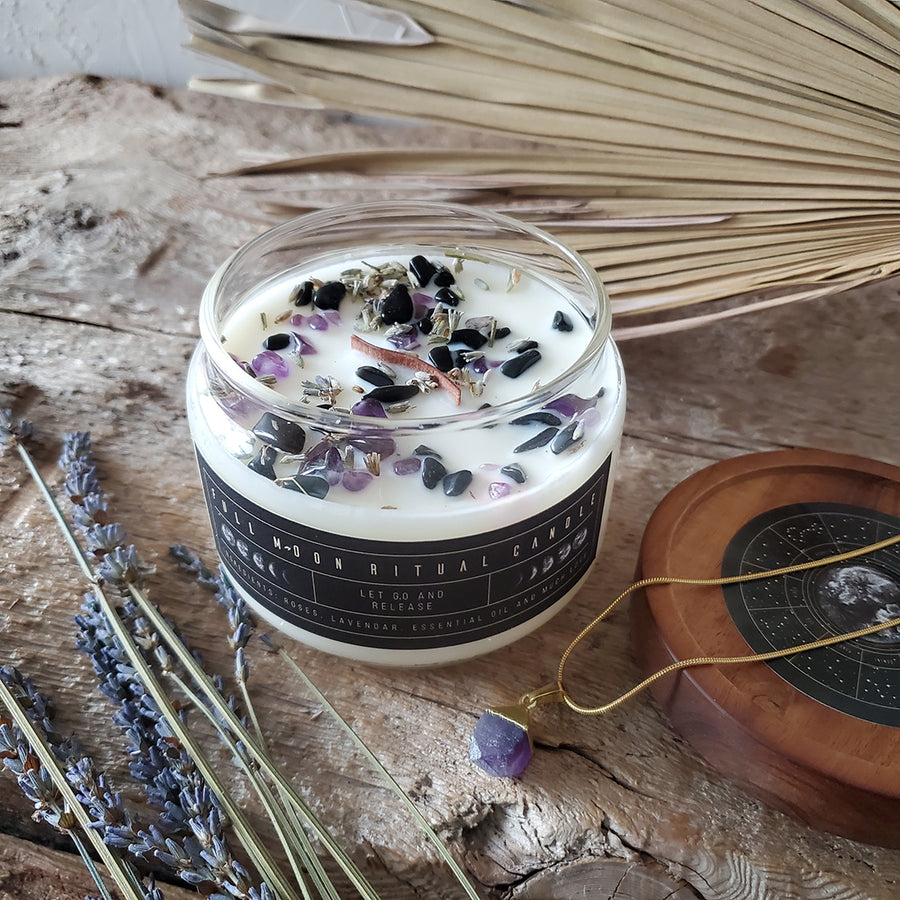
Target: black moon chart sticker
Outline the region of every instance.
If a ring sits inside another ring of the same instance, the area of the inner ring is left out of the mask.
[[[900,617],[900,545],[896,545],[850,560],[778,578],[768,578],[723,587],[726,605],[735,625],[755,652],[764,652],[818,640]],[[900,533],[900,519],[875,510],[837,503],[803,503],[779,507],[754,518],[737,532],[725,550],[721,575],[728,576],[783,567],[840,554]],[[840,712],[881,725],[900,727],[900,628],[891,628],[862,638],[768,662],[772,669],[802,693]]]

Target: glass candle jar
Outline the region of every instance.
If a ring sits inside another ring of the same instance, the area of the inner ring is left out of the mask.
[[[596,558],[607,515],[625,408],[622,363],[610,335],[609,301],[593,269],[551,235],[505,216],[463,206],[407,201],[346,206],[305,215],[264,232],[235,253],[213,276],[202,298],[201,341],[191,362],[187,385],[188,416],[214,535],[224,571],[253,610],[285,633],[313,647],[363,661],[392,665],[436,665],[480,654],[514,641],[549,619],[575,594]]]

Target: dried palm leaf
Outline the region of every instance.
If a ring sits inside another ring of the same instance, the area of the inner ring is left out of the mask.
[[[272,29],[234,27],[230,11],[203,0],[181,0],[195,48],[254,71],[265,82],[197,80],[194,87],[265,102],[329,108],[394,118],[424,120],[515,137],[508,149],[386,149],[320,154],[244,167],[227,174],[255,179],[256,197],[268,213],[279,216],[333,201],[334,191],[402,195],[403,191],[488,205],[557,232],[596,266],[611,292],[619,336],[669,330],[790,301],[820,296],[900,272],[900,90],[900,8],[890,0],[458,0],[450,10],[436,0],[387,0],[366,10],[400,17],[413,41],[355,41],[287,36]],[[626,316],[651,316],[647,325],[623,320]]]

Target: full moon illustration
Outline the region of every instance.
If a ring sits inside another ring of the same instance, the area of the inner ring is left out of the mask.
[[[822,570],[815,579],[814,599],[822,614],[843,633],[900,618],[900,585],[886,574],[872,566],[859,564],[830,566]],[[879,643],[900,643],[900,627],[893,627],[871,635],[866,639]]]

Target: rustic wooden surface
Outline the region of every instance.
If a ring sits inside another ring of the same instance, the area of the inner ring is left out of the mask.
[[[601,560],[581,596],[547,626],[517,644],[474,662],[427,671],[380,669],[342,662],[286,641],[285,645],[375,751],[489,897],[507,900],[594,897],[823,900],[896,897],[900,888],[900,854],[810,830],[749,797],[714,773],[668,726],[652,700],[643,696],[603,718],[579,718],[554,707],[539,714],[536,757],[521,781],[491,780],[467,761],[468,735],[483,706],[507,702],[551,677],[560,651],[605,600],[631,580],[642,530],[652,510],[673,486],[710,462],[757,450],[806,445],[899,463],[900,409],[894,397],[900,354],[900,282],[894,281],[685,333],[630,342],[622,347],[629,383],[629,409],[611,524]],[[261,184],[204,176],[245,162],[306,151],[415,142],[468,146],[472,139],[426,127],[390,129],[323,112],[299,113],[126,83],[77,77],[0,84],[0,404],[32,419],[38,430],[35,452],[45,476],[58,484],[58,438],[65,429],[90,429],[111,504],[144,557],[157,565],[152,594],[216,671],[227,669],[223,616],[167,559],[168,544],[182,540],[212,559],[212,544],[183,411],[183,375],[196,339],[196,310],[204,282],[224,256],[270,222],[259,202]],[[0,462],[0,662],[17,664],[57,701],[61,730],[76,730],[101,767],[123,780],[122,745],[87,665],[74,649],[71,621],[84,586],[15,454]],[[461,896],[396,802],[279,662],[255,645],[252,688],[277,759],[388,899]],[[615,696],[638,679],[623,610],[571,660],[571,682],[585,701]],[[51,842],[9,780],[0,795],[0,890],[21,847]],[[21,899],[84,897],[49,853],[32,854],[33,875],[6,892]],[[303,193],[285,184],[285,197],[302,203]]]

